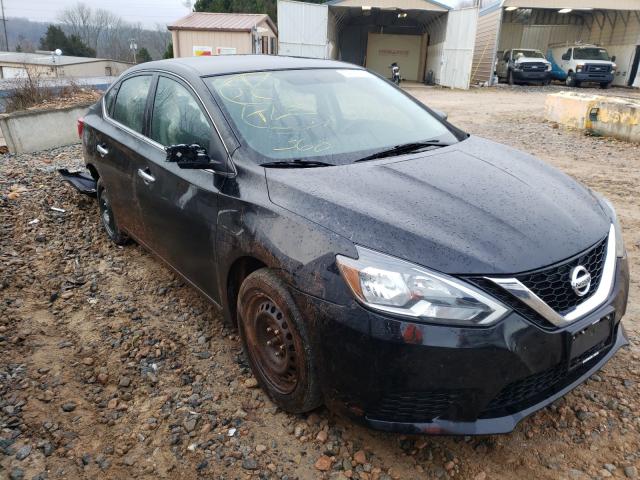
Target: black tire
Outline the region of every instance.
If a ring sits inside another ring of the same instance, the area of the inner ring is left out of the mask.
[[[543,86],[549,86],[551,83],[551,79],[545,79],[543,82]]]
[[[323,402],[315,367],[315,359],[306,325],[285,283],[270,269],[264,268],[251,273],[243,282],[240,288],[237,301],[238,325],[245,353],[257,381],[274,403],[284,410],[291,413],[303,413],[319,407]]]
[[[511,70],[509,70],[508,73],[508,84],[512,86],[515,85],[515,80],[513,75],[513,71]]]
[[[566,85],[569,87],[576,87],[576,88],[580,86],[580,82],[576,80],[575,75],[573,72],[569,72],[569,73],[566,80]]]
[[[111,241],[117,245],[124,245],[130,242],[129,237],[120,230],[112,210],[108,192],[101,179],[99,179],[97,183],[97,196],[101,221],[104,229]]]
[[[611,83],[609,82],[604,82],[600,83],[600,88],[603,89],[609,89],[611,87]]]

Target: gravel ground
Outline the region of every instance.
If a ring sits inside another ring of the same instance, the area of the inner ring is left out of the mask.
[[[535,478],[540,479],[638,478],[640,466],[640,350],[638,294],[640,271],[639,147],[621,142],[587,136],[542,121],[545,89],[503,87],[498,90],[451,91],[421,88],[411,89],[419,99],[450,113],[451,120],[468,131],[532,152],[610,197],[617,207],[623,223],[632,267],[632,292],[626,324],[633,342],[587,383],[524,422],[510,435],[475,437],[410,437],[372,432],[321,409],[307,416],[288,415],[275,408],[256,386],[243,356],[236,332],[224,329],[218,315],[191,288],[138,246],[117,247],[109,243],[99,226],[95,200],[78,195],[58,178],[55,168],[81,166],[79,146],[26,155],[0,156],[0,426],[0,479],[114,478],[314,479],[318,478],[379,480],[436,478],[487,479]]]

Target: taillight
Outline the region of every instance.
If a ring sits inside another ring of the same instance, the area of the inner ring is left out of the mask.
[[[77,131],[79,138],[81,138],[82,139],[84,127],[84,119],[83,117],[79,117],[77,121]]]

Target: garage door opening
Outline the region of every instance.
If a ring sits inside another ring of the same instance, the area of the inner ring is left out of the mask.
[[[553,64],[561,64],[561,58],[557,58],[560,47],[583,46],[594,46],[606,50],[609,58],[614,57],[616,66],[613,78],[613,85],[628,86],[636,84],[637,72],[634,68],[640,36],[640,12],[637,2],[626,0],[612,0],[605,3],[592,0],[564,0],[561,6],[550,0],[504,0],[480,9],[473,61],[471,84],[490,84],[495,82],[496,58],[500,58],[504,52],[514,49],[536,49],[542,51]],[[568,67],[560,65],[558,79]],[[607,9],[601,8],[606,3]]]
[[[446,28],[447,8],[434,6],[435,10],[427,10],[391,8],[382,8],[363,6],[345,6],[341,3],[329,6],[330,18],[334,23],[334,40],[336,47],[334,58],[366,67],[386,77],[390,77],[390,63],[397,62],[404,80],[422,82],[427,77],[436,80],[440,54],[437,46],[443,42]],[[424,2],[425,7],[429,6],[428,2]]]

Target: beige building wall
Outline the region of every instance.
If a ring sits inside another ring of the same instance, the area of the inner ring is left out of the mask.
[[[494,70],[495,58],[502,17],[502,8],[497,8],[494,10],[478,17],[478,22],[476,34],[476,39],[472,64],[470,85],[472,85],[490,81]]]
[[[422,48],[422,36],[418,35],[405,35],[369,33],[367,46],[366,67],[388,78],[390,77],[391,71],[389,67],[391,63],[397,62],[400,68],[402,78],[411,81],[418,81],[419,75],[420,56]]]
[[[210,47],[215,55],[217,47],[228,48],[235,48],[237,54],[249,54],[253,53],[252,36],[251,32],[223,31],[189,30],[172,30],[172,34],[174,58],[194,56],[193,46],[201,46]],[[263,23],[259,25],[259,29],[266,29],[266,33],[259,33],[260,36],[265,36],[269,37],[269,45],[276,41],[272,41],[271,38],[276,38],[275,34],[264,21]]]
[[[0,67],[2,70],[2,78],[13,78],[17,76],[22,76],[22,72],[27,68],[43,77],[89,77],[112,76],[118,76],[132,65],[123,62],[119,62],[108,60],[101,60],[83,63],[53,66],[49,65],[27,64],[22,64],[6,62],[0,62]]]

